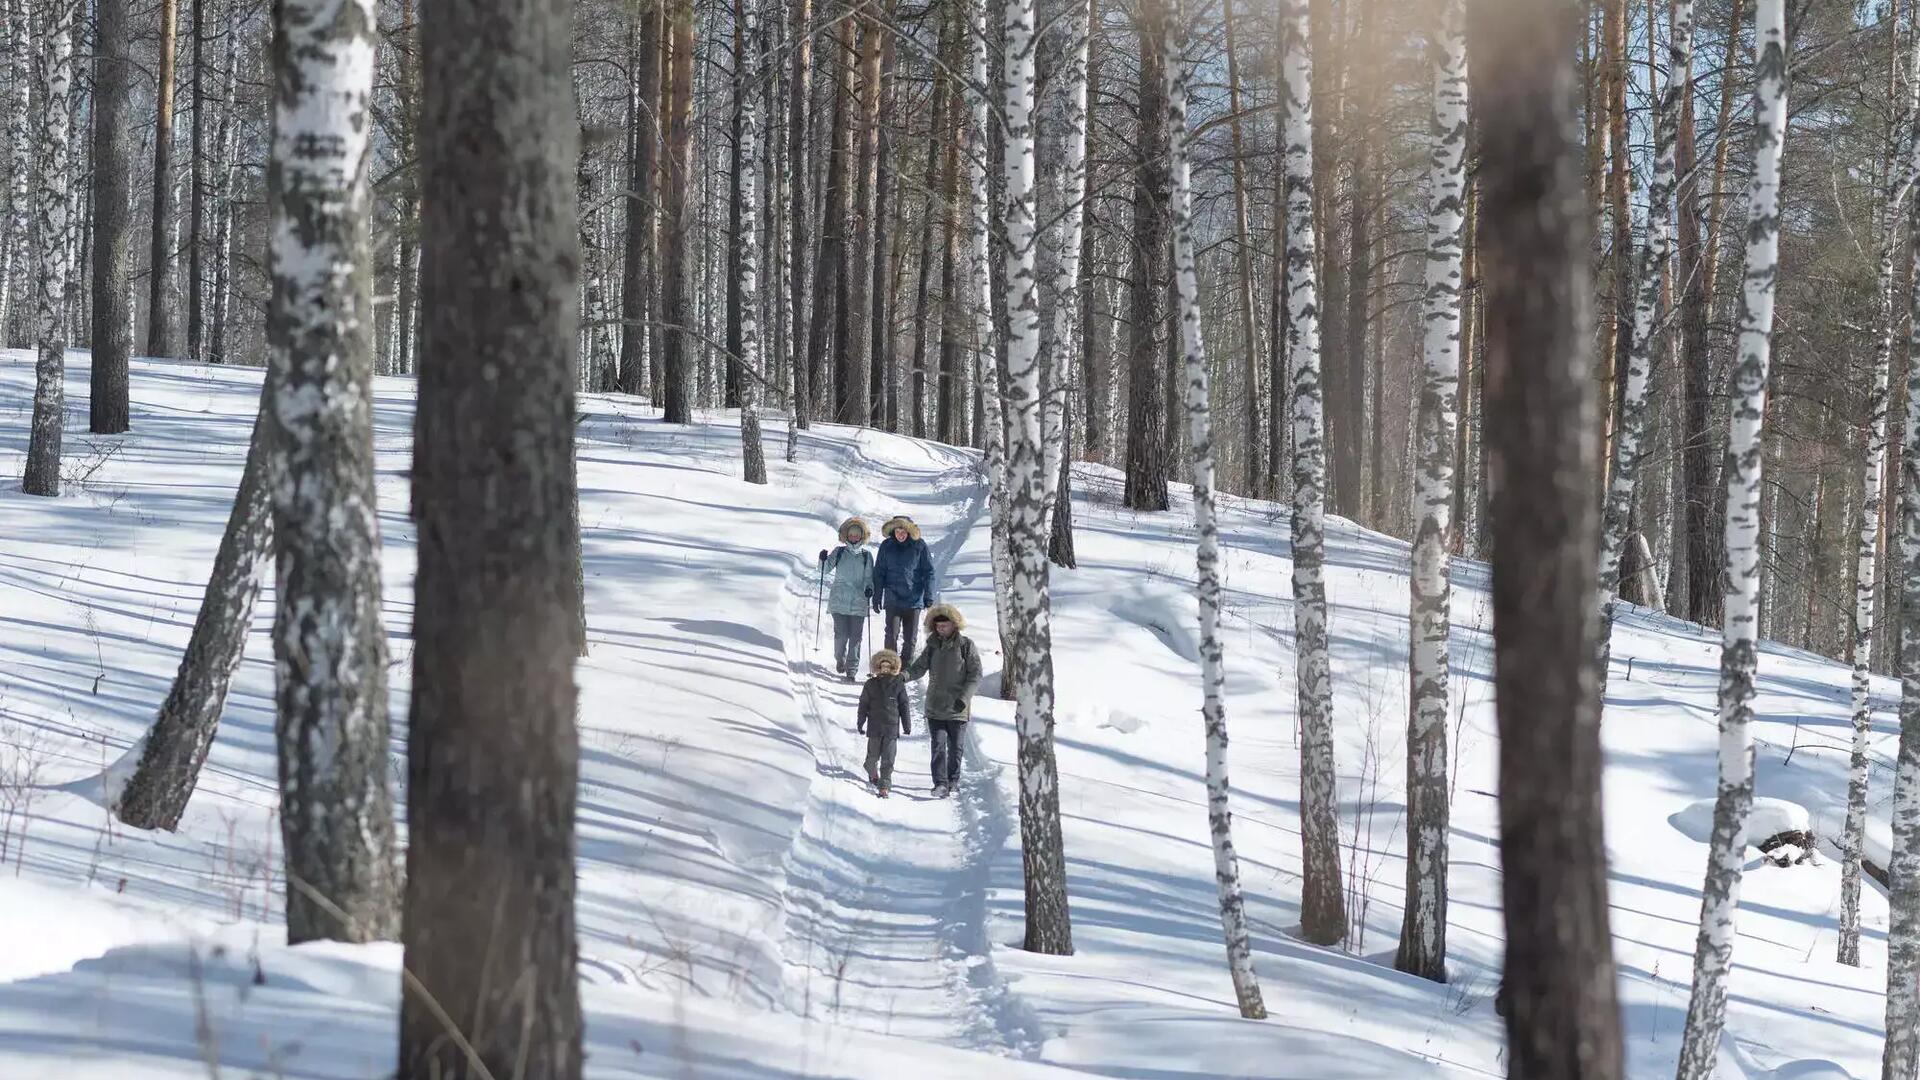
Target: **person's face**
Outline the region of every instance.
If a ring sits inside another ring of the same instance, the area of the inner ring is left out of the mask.
[[[934,625],[935,632],[942,637],[951,637],[954,632],[954,625],[952,621],[943,618],[935,620]]]
[[[893,535],[897,542],[905,542],[908,538],[908,532],[903,526],[895,529]]]

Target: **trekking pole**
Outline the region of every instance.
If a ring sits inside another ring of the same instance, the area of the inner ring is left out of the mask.
[[[823,559],[819,564],[816,594],[816,612],[815,637],[816,649],[820,638],[821,613],[823,605],[824,589],[825,561]]]

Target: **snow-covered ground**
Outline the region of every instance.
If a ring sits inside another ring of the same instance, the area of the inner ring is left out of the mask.
[[[797,465],[783,463],[784,424],[769,424],[771,485],[737,481],[737,430],[723,413],[680,429],[626,397],[586,397],[579,453],[591,655],[581,663],[580,942],[590,1076],[860,1076],[909,1067],[917,1076],[1338,1077],[1504,1076],[1500,1024],[1491,1007],[1501,952],[1486,568],[1456,563],[1451,984],[1435,986],[1391,970],[1403,892],[1406,545],[1339,521],[1329,531],[1334,662],[1353,948],[1331,952],[1296,941],[1299,853],[1286,517],[1272,504],[1232,502],[1223,516],[1235,824],[1270,1021],[1239,1020],[1223,962],[1204,805],[1189,507],[1147,516],[1120,508],[1118,475],[1092,466],[1076,474],[1079,570],[1054,572],[1062,798],[1077,953],[1068,959],[1024,954],[1010,705],[979,701],[960,798],[928,799],[924,728],[904,741],[892,800],[866,793],[851,715],[856,688],[832,680],[816,625],[815,556],[843,517],[910,513],[932,542],[943,596],[966,611],[994,687],[999,664],[977,457],[968,451],[827,425],[802,434]],[[131,436],[85,434],[86,356],[70,357],[66,497],[41,501],[18,493],[33,379],[27,354],[0,351],[0,1076],[141,1079],[218,1075],[371,1080],[392,1069],[399,947],[284,946],[275,796],[268,591],[200,788],[179,833],[146,835],[114,825],[102,807],[100,777],[149,723],[179,660],[244,457],[259,371],[136,363]],[[1654,613],[1631,612],[1617,627],[1604,733],[1612,914],[1633,1077],[1669,1076],[1685,1010],[1704,853],[1695,804],[1714,793],[1716,635]],[[1887,905],[1868,882],[1862,970],[1833,963],[1839,868],[1829,841],[1816,862],[1782,869],[1751,854],[1722,1077],[1806,1076],[1820,1058],[1855,1076],[1878,1075]],[[1804,809],[1824,841],[1835,835],[1846,788],[1847,670],[1819,658],[1770,645],[1760,660],[1760,793]],[[412,385],[382,379],[376,409],[398,780],[409,682],[413,532],[406,516]],[[1874,739],[1875,847],[1884,851],[1894,684],[1881,681]]]

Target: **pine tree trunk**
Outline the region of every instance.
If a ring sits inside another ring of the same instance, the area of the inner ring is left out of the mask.
[[[479,1075],[447,1033],[448,1023],[472,1041],[474,1058],[501,1080],[579,1080],[582,1056],[574,907],[578,742],[574,672],[580,626],[573,456],[577,254],[572,170],[577,129],[570,81],[571,5],[561,0],[542,7],[487,2],[441,9],[423,25],[422,187],[438,194],[422,208],[424,332],[413,504],[421,538],[414,630],[416,644],[409,749],[407,898],[404,925],[408,979],[400,1023],[399,1080]],[[691,22],[681,9],[675,66],[691,62]]]
[[[1787,128],[1787,69],[1784,0],[1756,0],[1753,117],[1754,174],[1750,182],[1745,266],[1739,323],[1739,356],[1731,382],[1732,418],[1725,464],[1726,486],[1724,635],[1719,696],[1720,727],[1719,780],[1688,1014],[1677,1076],[1682,1080],[1706,1080],[1715,1073],[1725,1015],[1739,892],[1747,845],[1746,826],[1754,791],[1751,735],[1759,609],[1760,519],[1763,418],[1767,399],[1779,245],[1781,152]]]
[[[1125,507],[1135,510],[1164,512],[1169,506],[1168,482],[1170,469],[1164,381],[1166,345],[1160,335],[1166,324],[1164,308],[1166,269],[1167,140],[1163,41],[1158,40],[1165,28],[1157,6],[1170,0],[1151,0],[1138,15],[1140,62],[1138,90],[1138,135],[1134,148],[1136,165],[1132,224],[1128,346],[1128,427],[1126,453]]]
[[[930,286],[935,262],[935,223],[946,216],[945,208],[953,196],[951,166],[947,165],[951,142],[946,136],[949,129],[949,78],[936,68],[932,76],[933,84],[925,175],[928,198],[918,246],[920,256],[913,322],[914,349],[909,376],[912,420],[906,432],[919,439],[927,435],[927,369],[929,340],[936,331],[929,321]],[[952,50],[952,15],[941,14],[937,55],[943,63]],[[936,372],[935,399],[940,400],[940,388]],[[943,164],[950,170],[943,177]]]
[[[656,164],[659,144],[659,119],[653,106],[659,99],[659,66],[664,0],[640,0],[635,9],[636,35],[633,82],[635,86],[629,137],[631,147],[623,269],[620,381],[622,393],[643,397],[647,391],[648,342],[654,337],[648,324],[649,298],[655,286],[650,265],[654,237]]]
[[[1881,216],[1876,301],[1879,306],[1879,336],[1870,377],[1861,479],[1862,500],[1855,549],[1855,603],[1848,650],[1853,666],[1851,697],[1853,725],[1846,820],[1842,840],[1842,879],[1837,962],[1859,967],[1861,870],[1869,781],[1869,740],[1872,715],[1871,675],[1878,583],[1879,537],[1887,453],[1888,400],[1896,327],[1894,262],[1901,239],[1902,209],[1920,175],[1915,168],[1915,122],[1920,119],[1920,101],[1911,94],[1895,113],[1887,149],[1885,202]],[[1907,70],[1920,75],[1920,56],[1917,52]]]
[[[1597,573],[1599,602],[1603,612],[1596,668],[1603,704],[1609,673],[1613,609],[1634,508],[1635,489],[1648,435],[1649,400],[1663,272],[1672,254],[1677,141],[1682,99],[1691,94],[1691,85],[1683,79],[1692,59],[1693,0],[1672,0],[1673,25],[1668,49],[1671,78],[1657,102],[1653,170],[1648,189],[1649,214],[1646,241],[1639,252],[1631,289],[1622,286],[1616,294],[1632,293],[1634,297],[1625,332],[1618,337],[1625,366],[1620,379],[1620,406],[1613,438],[1603,520],[1601,553]],[[1626,250],[1621,228],[1616,228],[1615,243],[1619,253]],[[1624,203],[1624,181],[1620,179],[1616,208],[1618,213]],[[1624,118],[1615,127],[1624,129]]]
[[[90,430],[96,434],[116,434],[130,430],[129,363],[131,351],[130,307],[126,284],[132,278],[130,185],[131,181],[130,151],[132,68],[128,0],[97,0],[97,59],[94,66],[92,203],[90,209],[97,235],[92,266],[92,355],[89,398]]]
[[[667,5],[663,36],[668,39],[670,66],[664,80],[663,94],[668,104],[663,123],[665,134],[663,207],[665,242],[661,269],[664,333],[662,366],[664,370],[663,420],[674,425],[691,423],[695,352],[699,345],[691,329],[694,321],[690,292],[696,268],[690,252],[694,223],[689,201],[689,174],[692,145],[691,118],[694,58],[694,13],[692,0],[661,0]]]
[[[72,145],[68,101],[73,79],[72,31],[77,17],[78,0],[42,0],[40,34],[28,36],[33,45],[34,76],[42,115],[37,126],[35,191],[36,197],[35,235],[42,254],[37,274],[36,384],[22,488],[27,495],[57,497],[61,487],[60,467],[65,406],[64,383],[67,340],[64,307],[70,272],[66,235],[72,226],[71,181],[68,168]],[[32,26],[31,13],[23,25]]]
[[[1169,131],[1173,262],[1192,456],[1200,651],[1201,655],[1208,814],[1222,927],[1229,971],[1242,1018],[1265,1019],[1266,1011],[1252,963],[1249,929],[1242,894],[1237,853],[1232,839],[1227,762],[1228,738],[1225,710],[1225,661],[1218,628],[1222,591],[1219,535],[1216,521],[1212,424],[1208,363],[1205,353],[1193,224],[1189,153],[1186,24],[1180,0],[1168,0],[1163,36],[1170,52],[1165,65]]]
[[[275,9],[274,152],[268,167],[271,295],[268,329],[274,469],[271,490],[277,558],[275,643],[283,847],[286,861],[288,938],[293,943],[322,939],[364,942],[392,935],[398,901],[388,756],[387,643],[381,617],[381,561],[374,479],[368,171],[376,21],[372,0],[283,0]]]
[[[879,29],[883,43],[878,78],[880,89],[873,120],[875,148],[870,333],[870,425],[896,433],[900,431],[898,382],[894,358],[892,316],[900,255],[898,239],[902,225],[891,139],[893,102],[898,92],[894,79],[895,41],[891,27],[895,21],[896,5],[890,0],[884,12],[885,28]]]
[[[213,200],[217,215],[214,304],[208,361],[214,365],[226,362],[226,344],[231,305],[235,178],[237,169],[237,102],[235,92],[238,62],[238,32],[229,30],[225,52],[222,101],[223,109],[218,141],[221,155]],[[403,373],[409,369],[406,350],[411,341],[411,317],[410,288],[413,278],[411,261],[403,258],[400,273],[401,302],[398,329],[401,351],[400,369]],[[125,312],[127,340],[131,340],[131,296],[129,292]],[[410,244],[403,244],[402,252],[412,251]]]
[[[149,268],[149,320],[145,354],[156,357],[171,357],[176,353],[167,299],[172,271],[172,229],[175,212],[172,155],[177,43],[178,0],[161,0],[160,17],[159,66],[156,75],[156,132],[154,142],[154,193]]]
[[[970,299],[971,265],[963,269],[960,250],[963,208],[961,159],[970,128],[970,110],[960,104],[966,94],[964,88],[954,84],[950,92],[952,118],[948,129],[942,133],[946,140],[942,269],[941,343],[936,392],[936,430],[939,441],[955,445],[963,443],[968,426],[966,391],[968,317]],[[943,67],[950,72],[960,69],[963,35],[957,27],[943,54]],[[960,16],[951,13],[948,17],[958,22]],[[947,82],[958,83],[950,73]]]
[[[1454,447],[1457,421],[1465,225],[1468,77],[1463,0],[1450,0],[1442,7],[1430,48],[1433,59],[1432,149],[1429,172],[1422,381],[1417,405],[1417,466],[1410,514],[1416,525],[1410,568],[1410,702],[1407,761],[1407,895],[1396,968],[1425,978],[1445,983],[1448,897],[1449,772],[1448,759],[1450,584],[1448,545],[1454,499]]]
[[[208,0],[193,0],[192,77],[191,96],[192,104],[191,152],[189,189],[190,207],[187,245],[188,271],[187,354],[190,359],[203,361],[205,340],[203,260],[206,189],[204,176],[207,132],[205,118],[207,100],[204,91],[204,59]]]
[[[735,276],[745,297],[757,298],[759,291],[759,243],[755,231],[760,218],[759,160],[758,155],[760,135],[756,84],[766,44],[756,25],[754,5],[761,0],[734,0],[737,44],[734,92],[738,107],[735,189],[743,232],[735,238],[738,271]],[[738,386],[744,479],[749,483],[762,484],[769,482],[757,405],[760,389],[757,379],[764,366],[757,304],[747,302],[739,308],[739,352],[737,366],[744,370]]]
[[[846,288],[844,260],[848,206],[846,164],[849,126],[846,115],[848,95],[845,55],[852,51],[848,22],[840,20],[828,51],[833,61],[828,91],[833,101],[826,156],[826,175],[821,188],[821,236],[815,251],[811,321],[808,345],[808,363],[815,375],[815,413],[830,418],[841,417],[846,390],[844,366],[829,354],[829,347],[840,350],[845,329],[843,312]],[[833,371],[831,397],[826,372]]]
[[[838,421],[856,427],[871,423],[871,333],[868,323],[871,313],[872,262],[879,257],[875,249],[875,207],[881,27],[870,19],[861,26],[857,93],[847,90],[853,112],[846,163],[854,170],[851,182],[845,186],[851,242],[846,254],[846,268],[841,275],[845,296],[839,315],[835,352],[838,363]],[[856,19],[843,24],[850,45]]]
[[[232,678],[242,662],[256,604],[269,563],[272,541],[268,474],[273,424],[266,407],[274,396],[270,386],[263,386],[262,404],[234,500],[194,626],[171,688],[143,742],[137,767],[118,797],[116,812],[121,821],[136,828],[175,830],[188,804],[217,731]]]
[[[1294,440],[1292,545],[1298,700],[1301,731],[1301,811],[1303,852],[1302,933],[1307,940],[1319,945],[1335,945],[1348,935],[1339,853],[1325,566],[1324,524],[1327,471],[1315,265],[1313,75],[1308,43],[1307,0],[1285,0],[1281,9],[1282,73],[1285,127],[1283,142],[1288,196],[1286,274]]]
[[[812,216],[808,185],[807,135],[810,121],[812,54],[812,0],[791,0],[792,77],[789,89],[786,176],[791,184],[789,205],[790,237],[789,282],[793,329],[789,339],[789,356],[793,385],[788,455],[791,461],[798,441],[792,432],[810,426],[814,394],[805,346],[810,340],[808,316],[811,247],[809,226]]]
[[[1502,887],[1506,945],[1503,986],[1510,1073],[1531,1080],[1620,1080],[1624,1075],[1622,1035],[1609,928],[1597,687],[1592,664],[1598,628],[1593,575],[1600,548],[1594,486],[1597,477],[1587,204],[1578,148],[1573,55],[1581,28],[1580,8],[1554,0],[1469,7],[1473,56],[1499,59],[1476,65],[1472,89],[1481,143],[1479,242],[1486,315],[1486,436],[1492,473],[1501,478],[1492,501],[1495,700],[1498,724]]]

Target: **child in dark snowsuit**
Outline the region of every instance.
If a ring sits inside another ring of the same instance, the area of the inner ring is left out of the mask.
[[[866,768],[869,780],[883,799],[889,795],[898,739],[901,734],[910,734],[910,705],[905,681],[901,675],[901,659],[896,652],[882,649],[870,661],[871,676],[865,682],[858,705],[856,731],[867,736]]]

